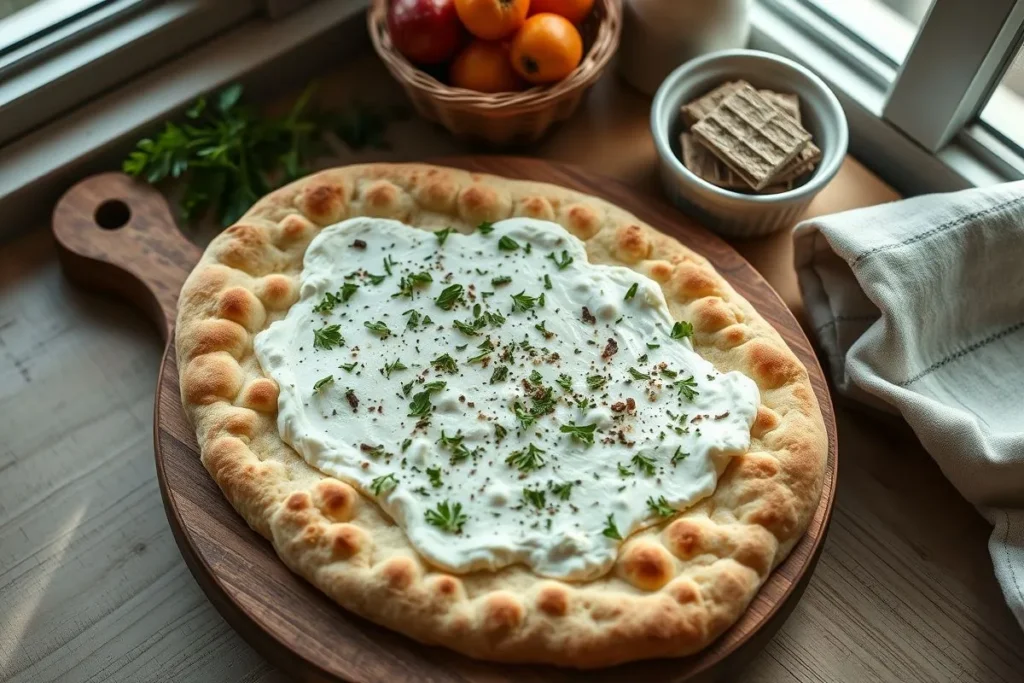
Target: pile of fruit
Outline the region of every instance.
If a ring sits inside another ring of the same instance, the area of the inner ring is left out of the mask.
[[[388,28],[394,47],[413,63],[435,73],[447,73],[448,82],[454,86],[487,93],[518,91],[535,84],[548,84],[564,79],[575,70],[583,57],[583,41],[577,27],[591,12],[595,0],[391,0],[388,15]]]

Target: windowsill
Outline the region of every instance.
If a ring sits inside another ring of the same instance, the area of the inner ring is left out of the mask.
[[[275,22],[257,18],[146,74],[0,150],[0,210],[7,219],[0,227],[0,237],[41,222],[62,191],[83,174],[115,167],[134,141],[155,123],[181,111],[195,96],[240,79],[250,91],[260,97],[319,72],[344,54],[350,54],[368,46],[363,11],[367,0],[322,0]],[[892,78],[891,67],[869,53],[854,69],[759,2],[753,3],[751,47],[773,51],[813,66],[837,93],[847,114],[851,131],[851,153],[905,195],[954,190],[1023,177],[1024,162],[1014,158],[1002,164],[992,162],[992,140],[986,139],[980,126],[970,127],[937,155],[930,154],[880,118],[886,78]]]

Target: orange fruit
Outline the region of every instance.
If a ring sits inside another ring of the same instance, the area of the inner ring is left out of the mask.
[[[552,13],[540,13],[529,18],[514,38],[511,52],[512,64],[516,71],[528,81],[535,84],[550,83],[563,79],[573,72],[582,59],[583,49],[582,39],[578,31],[568,19]]]
[[[487,40],[497,40],[510,36],[524,24],[529,8],[530,0],[455,0],[455,7],[459,18],[465,26],[474,36]]]
[[[575,24],[581,23],[590,13],[594,4],[594,0],[531,0],[530,9],[530,14],[553,13],[564,17]]]
[[[515,91],[522,89],[523,82],[512,67],[507,46],[500,43],[475,40],[457,55],[450,69],[450,81],[454,86],[487,93],[493,93]]]

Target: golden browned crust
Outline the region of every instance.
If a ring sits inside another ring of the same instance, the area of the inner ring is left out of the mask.
[[[376,164],[333,169],[302,179],[262,199],[237,223],[214,240],[184,286],[179,305],[176,340],[183,404],[195,427],[205,466],[247,523],[270,540],[285,563],[346,608],[424,642],[444,645],[472,656],[496,660],[596,667],[635,659],[689,654],[705,646],[737,620],[773,567],[783,559],[806,528],[821,491],[827,439],[820,411],[805,369],[770,325],[700,256],[609,203],[562,188],[429,166]],[[757,381],[762,399],[748,454],[734,458],[711,497],[658,526],[640,532],[623,542],[614,571],[594,582],[568,583],[538,577],[522,567],[457,576],[437,570],[418,557],[401,531],[375,504],[348,484],[321,474],[280,440],[276,424],[278,388],[264,376],[252,351],[253,335],[284,315],[298,296],[298,279],[306,246],[323,226],[357,215],[393,217],[430,230],[450,226],[466,232],[482,221],[524,215],[556,221],[585,241],[592,262],[626,265],[660,283],[675,317],[693,322],[695,348],[721,371],[739,370]]]

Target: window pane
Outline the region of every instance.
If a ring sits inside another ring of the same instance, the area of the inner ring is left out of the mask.
[[[0,0],[0,54],[17,49],[57,28],[62,26],[106,4],[111,4],[112,0]]]
[[[933,0],[804,0],[805,3],[840,26],[854,38],[894,65],[901,64],[908,53],[918,30]]]
[[[981,120],[1008,142],[1014,144],[1024,152],[1024,48],[1022,48],[1015,57],[981,113]]]
[[[0,19],[7,17],[35,2],[39,0],[0,0]]]

